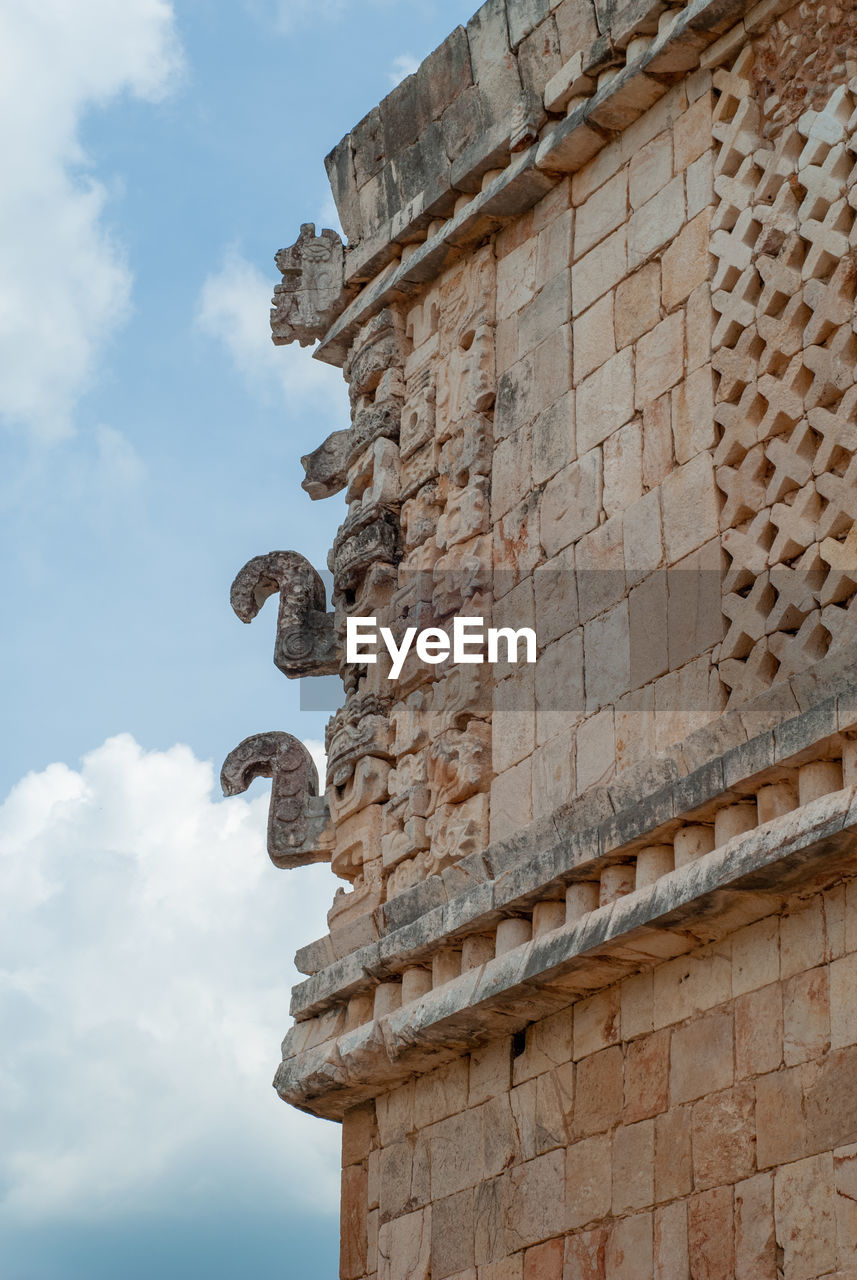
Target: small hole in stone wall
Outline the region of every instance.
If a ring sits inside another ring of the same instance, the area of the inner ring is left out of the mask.
[[[520,1057],[526,1051],[526,1031],[522,1030],[514,1033],[512,1040],[512,1052],[514,1058]]]
[[[468,351],[472,345],[475,337],[475,330],[469,330],[460,337],[460,346],[463,351]]]

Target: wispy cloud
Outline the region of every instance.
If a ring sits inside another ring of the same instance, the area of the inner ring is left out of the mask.
[[[130,1213],[180,1212],[190,1218],[235,1195],[261,1209],[274,1206],[334,1211],[337,1200],[336,1130],[279,1104],[270,1087],[280,1037],[287,1027],[288,988],[296,977],[290,961],[296,946],[322,933],[335,882],[325,866],[285,875],[274,870],[265,855],[266,795],[216,801],[212,767],[181,746],[145,753],[129,735],[121,735],[86,756],[78,771],[60,763],[22,779],[0,808],[0,1021],[4,1050],[0,1070],[0,1228],[67,1220],[112,1222]]]
[[[39,438],[54,439],[70,433],[75,402],[90,383],[105,344],[128,317],[131,273],[120,245],[113,238],[105,218],[111,195],[106,181],[93,173],[79,138],[83,113],[124,93],[157,102],[173,84],[181,64],[172,5],[165,0],[75,0],[74,5],[58,0],[28,6],[3,0],[0,7],[0,164],[7,179],[0,219],[0,418],[30,428]]]
[[[268,278],[236,249],[226,251],[219,268],[210,274],[204,282],[197,303],[196,323],[200,330],[223,345],[250,391],[268,401],[273,395],[290,401],[312,399],[315,406],[329,409],[332,413],[347,411],[347,400],[341,372],[312,359],[309,351],[296,346],[275,347],[271,339],[269,315],[276,270],[273,266]]]
[[[420,60],[407,52],[394,58],[388,76],[390,82],[394,87],[419,69]]]

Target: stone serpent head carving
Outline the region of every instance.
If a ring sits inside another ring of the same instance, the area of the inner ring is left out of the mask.
[[[300,459],[305,472],[305,478],[302,482],[302,487],[314,501],[339,493],[347,484],[347,463],[350,447],[348,430],[342,430],[333,433],[313,452]]]
[[[332,837],[327,800],[318,796],[318,772],[309,752],[300,740],[284,732],[267,732],[247,738],[229,754],[222,767],[221,786],[225,798],[243,793],[257,777],[273,778],[267,837],[269,857],[278,868],[287,869],[329,860],[332,852]]]
[[[239,572],[232,585],[230,598],[234,612],[245,623],[251,622],[269,596],[279,593],[280,601],[274,656],[276,666],[289,678],[336,674],[339,666],[338,646],[334,630],[334,614],[326,612],[326,593],[321,577],[303,555],[289,551],[276,551],[252,559]]]

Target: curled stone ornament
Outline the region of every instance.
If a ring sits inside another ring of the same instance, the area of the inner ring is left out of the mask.
[[[289,678],[336,674],[339,666],[338,646],[334,630],[334,614],[326,612],[326,593],[321,577],[303,555],[289,551],[276,551],[254,558],[243,567],[232,584],[230,599],[234,612],[245,623],[251,622],[270,595],[280,593],[280,602],[274,656],[275,665]]]
[[[221,785],[224,796],[231,797],[243,793],[257,777],[273,778],[268,827],[268,851],[273,863],[280,868],[287,869],[330,860],[333,844],[327,799],[318,796],[318,774],[310,753],[301,741],[284,732],[268,732],[248,737],[228,755],[221,772]]]

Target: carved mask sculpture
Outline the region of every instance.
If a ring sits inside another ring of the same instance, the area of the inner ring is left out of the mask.
[[[224,796],[231,797],[244,792],[257,777],[273,778],[273,783],[268,826],[268,851],[273,863],[282,870],[330,860],[333,844],[327,798],[318,796],[318,774],[310,753],[302,742],[285,732],[268,732],[249,737],[229,754],[221,770],[221,784]]]
[[[289,551],[275,551],[253,559],[239,572],[231,588],[231,604],[237,616],[245,623],[250,623],[270,595],[280,593],[280,602],[274,656],[276,666],[289,678],[336,674],[339,667],[339,654],[334,628],[334,614],[326,612],[326,593],[321,577],[301,554]]]
[[[275,345],[285,345],[297,340],[301,346],[307,346],[322,338],[347,303],[349,295],[344,283],[344,247],[338,233],[326,228],[316,237],[314,223],[303,224],[296,244],[277,252],[275,262],[283,277],[282,283],[275,286],[271,314],[271,326]]]

